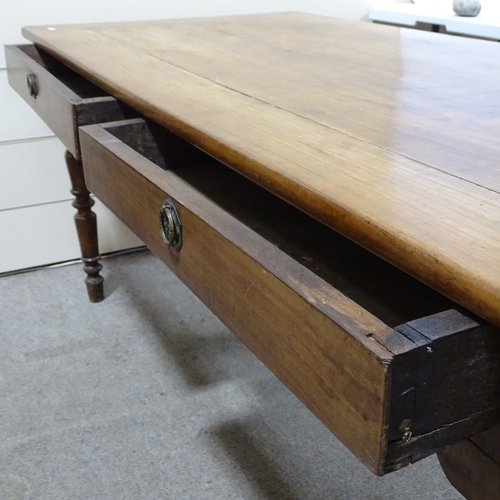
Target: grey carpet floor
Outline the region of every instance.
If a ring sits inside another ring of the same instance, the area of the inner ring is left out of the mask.
[[[372,475],[324,427],[149,251],[104,260],[107,300],[95,305],[86,300],[81,265],[76,265],[0,278],[0,500],[143,500],[208,500],[212,499],[251,500],[457,500],[463,498],[448,484],[434,456],[382,479]]]

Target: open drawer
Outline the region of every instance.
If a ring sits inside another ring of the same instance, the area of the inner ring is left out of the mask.
[[[133,116],[130,110],[103,90],[75,72],[39,48],[30,44],[16,46],[5,46],[8,77],[9,83],[16,91],[36,112],[62,142],[75,158],[79,159],[80,155],[78,137],[78,126],[112,120],[117,120]]]
[[[89,189],[140,237],[184,282],[354,454],[379,476],[425,457],[444,446],[493,426],[500,420],[500,331],[463,311],[446,298],[279,199],[152,122],[137,119],[80,128],[80,136],[85,175]]]

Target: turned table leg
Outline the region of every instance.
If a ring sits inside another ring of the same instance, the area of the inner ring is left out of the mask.
[[[84,265],[84,270],[88,275],[85,281],[87,288],[89,298],[91,302],[99,302],[104,299],[103,286],[104,279],[99,273],[102,268],[99,258],[96,215],[91,209],[95,202],[89,195],[85,182],[82,162],[78,160],[67,150],[65,154],[65,159],[72,185],[71,193],[75,196],[75,201],[71,204],[78,210],[74,217]]]

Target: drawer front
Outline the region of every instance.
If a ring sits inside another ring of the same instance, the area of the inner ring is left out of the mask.
[[[5,50],[9,83],[16,91],[36,112],[76,158],[80,158],[80,152],[78,136],[78,126],[112,120],[119,120],[127,116],[131,117],[130,111],[108,94],[79,75],[46,53],[34,46],[28,44],[17,46],[6,46]]]
[[[220,164],[211,172],[213,161],[165,131],[153,129],[141,119],[81,128],[80,135],[85,174],[89,189],[144,241],[180,278],[356,456],[376,474],[383,474],[419,459],[471,431],[464,421],[471,417],[471,426],[486,428],[500,418],[498,396],[491,393],[500,375],[494,361],[500,352],[499,333],[452,309],[404,323],[393,329],[385,320],[397,321],[416,312],[413,307],[446,307],[450,302],[417,282],[409,295],[415,306],[396,301],[386,304],[379,291],[369,292],[358,287],[361,274],[374,286],[373,272],[382,272],[389,284],[385,290],[407,285],[410,278],[373,256],[361,256],[357,262],[349,242],[326,242],[332,232],[301,214],[291,215],[272,195],[242,179],[222,181],[217,172],[231,171]],[[467,384],[479,371],[485,391],[464,405],[462,392],[459,397],[453,383]],[[262,216],[239,213],[227,199],[237,200],[259,199],[255,204]],[[331,269],[321,270],[321,248],[331,244]],[[473,339],[458,359],[446,358],[447,353],[458,349],[465,339]],[[360,302],[351,299],[334,284],[350,280],[351,273],[354,278],[347,288]],[[284,225],[297,235],[298,247],[282,236]],[[482,354],[482,361],[476,366],[475,358],[488,340],[490,352]],[[266,227],[283,208],[283,223]],[[431,399],[447,398],[447,408],[442,411]],[[345,256],[335,255],[336,248],[346,244]],[[162,234],[161,215],[169,232]],[[171,209],[161,212],[166,200]],[[400,308],[402,316],[388,309]],[[229,186],[226,198],[219,194]],[[364,305],[377,302],[369,311]],[[174,233],[183,237],[168,239]],[[306,249],[312,241],[312,254]],[[430,405],[432,416],[424,410]],[[178,216],[179,222],[169,225]]]

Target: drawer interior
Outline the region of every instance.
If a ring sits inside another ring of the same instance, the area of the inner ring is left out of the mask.
[[[81,98],[85,99],[99,97],[106,97],[110,95],[99,87],[86,79],[67,66],[56,59],[46,52],[34,45],[20,45],[19,49],[32,59],[39,65],[45,69]]]
[[[137,120],[125,125],[107,125],[106,130],[133,149],[153,162],[161,168],[171,170],[240,221],[377,317],[391,328],[412,320],[449,309],[461,309],[458,305],[432,289],[257,185],[166,130],[151,122]]]
[[[84,163],[89,188],[136,233],[265,365],[372,470],[381,475],[415,462],[450,444],[497,424],[500,413],[499,373],[500,339],[497,329],[463,311],[450,300],[297,209],[165,129],[141,118],[80,128]],[[160,208],[168,196],[176,204],[183,227],[184,245],[179,253],[163,243],[157,222]]]

